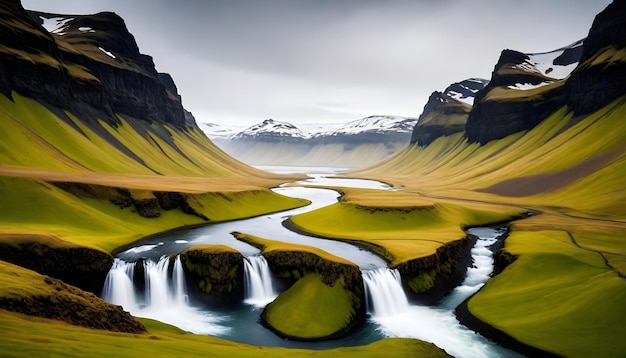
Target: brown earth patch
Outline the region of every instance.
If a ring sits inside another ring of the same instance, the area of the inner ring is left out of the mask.
[[[478,189],[477,191],[503,196],[518,197],[530,196],[554,191],[567,186],[603,168],[623,150],[623,148],[594,156],[580,163],[569,168],[554,172],[525,176],[506,180],[486,188]]]

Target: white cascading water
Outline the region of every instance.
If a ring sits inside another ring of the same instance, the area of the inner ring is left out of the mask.
[[[494,267],[493,253],[490,248],[496,242],[498,237],[504,233],[493,228],[485,227],[472,228],[467,230],[468,233],[477,236],[478,238],[474,246],[471,250],[473,265],[467,269],[466,277],[461,285],[456,287],[439,305],[452,310],[469,297],[480,289],[489,279]]]
[[[130,312],[136,311],[138,308],[137,295],[133,283],[135,263],[128,263],[119,259],[115,259],[112,267],[106,277],[103,290],[103,298],[107,301],[121,306],[126,310]]]
[[[401,314],[409,308],[409,304],[402,287],[400,274],[397,270],[393,270],[385,268],[379,268],[374,270],[369,270],[363,271],[363,277],[367,300],[367,305],[368,313],[375,317],[386,317]]]
[[[490,343],[483,337],[460,324],[454,314],[454,308],[472,293],[477,291],[488,279],[493,267],[493,259],[489,260],[484,259],[485,250],[489,251],[488,258],[492,257],[491,252],[487,247],[495,242],[495,238],[502,233],[494,234],[480,232],[480,238],[472,254],[474,265],[472,272],[468,272],[467,279],[461,287],[471,284],[474,290],[470,293],[462,288],[462,295],[453,297],[455,302],[460,299],[454,306],[450,306],[453,302],[446,300],[441,306],[431,307],[410,304],[402,287],[401,278],[398,271],[385,268],[380,269],[363,271],[363,277],[366,293],[368,312],[372,321],[378,325],[378,330],[387,337],[415,338],[431,342],[444,349],[450,354],[458,358],[465,357],[498,357],[516,355],[515,353],[503,349]]]
[[[219,324],[224,319],[210,313],[191,306],[187,299],[187,292],[183,269],[180,256],[176,257],[171,272],[169,271],[170,257],[164,256],[157,262],[147,260],[143,262],[145,282],[145,288],[142,293],[134,287],[133,280],[136,263],[115,259],[113,266],[106,277],[103,292],[103,298],[107,301],[121,306],[135,316],[154,319],[174,325],[184,330],[199,334],[222,335],[228,332],[229,328]]]
[[[249,256],[244,259],[244,275],[245,285],[244,287],[245,303],[252,305],[258,308],[264,307],[269,303],[274,300],[277,296],[273,288],[271,275],[268,264],[263,256]]]

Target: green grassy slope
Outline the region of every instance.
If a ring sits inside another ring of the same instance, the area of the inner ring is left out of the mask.
[[[503,250],[519,257],[469,301],[468,308],[476,317],[527,344],[565,356],[619,356],[625,349],[620,328],[626,317],[622,302],[626,296],[626,244],[623,239],[626,232],[626,187],[623,179],[626,172],[626,123],[626,98],[621,97],[594,113],[576,119],[565,106],[533,129],[479,146],[468,142],[460,135],[439,138],[428,147],[410,147],[376,167],[352,174],[386,181],[435,201],[447,200],[462,206],[497,204],[536,210],[539,215],[515,222]]]
[[[145,218],[135,214],[133,206],[123,209],[111,203],[105,194],[92,197],[78,197],[51,184],[55,182],[87,183],[130,190],[136,195],[147,195],[153,191],[173,191],[186,193],[190,205],[212,221],[232,220],[303,205],[305,202],[271,193],[267,188],[287,178],[262,172],[233,160],[218,149],[195,127],[182,130],[160,124],[147,125],[120,118],[120,126],[112,127],[102,122],[89,125],[68,113],[68,119],[63,120],[39,103],[14,93],[12,101],[0,95],[0,115],[3,124],[0,130],[0,187],[3,199],[0,209],[0,232],[7,234],[49,234],[71,242],[109,252],[146,235],[180,226],[204,223],[200,217],[186,214],[179,210],[161,211],[159,218]],[[102,135],[102,130],[111,135],[110,139]]]

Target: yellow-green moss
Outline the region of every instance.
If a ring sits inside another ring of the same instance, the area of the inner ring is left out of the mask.
[[[354,308],[354,301],[358,299],[353,293],[345,289],[341,278],[332,286],[323,283],[320,274],[312,273],[300,279],[286,291],[281,294],[278,298],[267,306],[264,315],[265,319],[273,328],[284,335],[306,339],[313,339],[327,337],[346,329],[356,314]]]

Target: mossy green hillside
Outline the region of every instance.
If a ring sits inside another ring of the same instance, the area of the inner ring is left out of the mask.
[[[360,301],[358,296],[344,288],[343,278],[339,278],[332,286],[324,283],[319,273],[312,273],[304,276],[267,306],[263,313],[263,318],[272,328],[284,336],[308,340],[320,339],[330,337],[343,331],[353,322],[357,313],[353,307]]]
[[[388,260],[393,267],[404,262],[435,254],[436,250],[447,243],[457,241],[465,237],[464,227],[481,225],[504,221],[521,214],[525,210],[513,207],[476,203],[456,203],[426,198],[414,193],[396,192],[362,189],[346,189],[341,202],[310,212],[292,217],[291,222],[298,228],[317,235],[333,238],[355,241],[364,243]]]
[[[623,303],[626,298],[626,284],[624,279],[607,267],[598,253],[577,248],[571,242],[568,233],[559,230],[521,231],[514,230],[506,242],[506,251],[519,257],[499,275],[489,281],[485,287],[469,301],[468,307],[471,313],[481,320],[505,332],[521,342],[564,356],[620,356],[626,349],[621,328],[626,317],[626,310]]]
[[[158,123],[150,123],[126,117],[118,117],[118,125],[112,126],[97,118],[79,118],[68,112],[63,113],[63,118],[39,103],[14,92],[11,99],[0,95],[0,115],[3,125],[0,131],[0,161],[3,166],[25,167],[66,172],[88,172],[153,175],[241,178],[252,177],[261,186],[273,185],[285,177],[260,171],[236,161],[217,148],[196,126],[181,129]]]
[[[626,139],[625,133],[626,99],[621,97],[599,110],[586,116],[574,117],[567,107],[563,107],[531,130],[481,145],[469,143],[460,135],[439,138],[427,147],[410,147],[377,167],[350,174],[382,180],[437,200],[452,198],[460,205],[482,202],[525,207],[535,211],[537,215],[515,222],[505,245],[505,252],[517,256],[517,260],[491,281],[469,301],[469,310],[480,319],[526,344],[567,356],[619,356],[624,350],[619,328],[626,315],[618,302],[624,298],[626,262],[623,238],[626,233],[626,189],[622,181],[626,173]]]
[[[197,216],[185,214],[182,210],[163,210],[158,218],[147,218],[139,216],[132,207],[121,208],[104,198],[80,198],[52,184],[32,179],[0,176],[0,192],[3,198],[0,207],[0,234],[28,234],[50,235],[62,240],[108,252],[151,234],[181,226],[202,224],[207,222]],[[191,194],[194,208],[214,222],[250,217],[264,213],[302,205],[302,201],[282,196],[269,191],[260,189],[256,191]]]
[[[388,357],[449,357],[445,352],[430,343],[409,339],[386,339],[364,346],[341,348],[321,351],[252,346],[232,342],[208,336],[196,335],[184,332],[174,327],[153,320],[139,319],[149,329],[147,334],[137,335],[116,333],[89,329],[48,320],[31,317],[0,310],[0,325],[5,328],[0,340],[0,352],[6,357],[43,356],[84,357],[108,357],[169,356],[174,357],[197,356],[206,356],[230,358],[235,357],[258,357],[262,356],[281,357]],[[33,332],[37,332],[37,336],[33,337]]]

